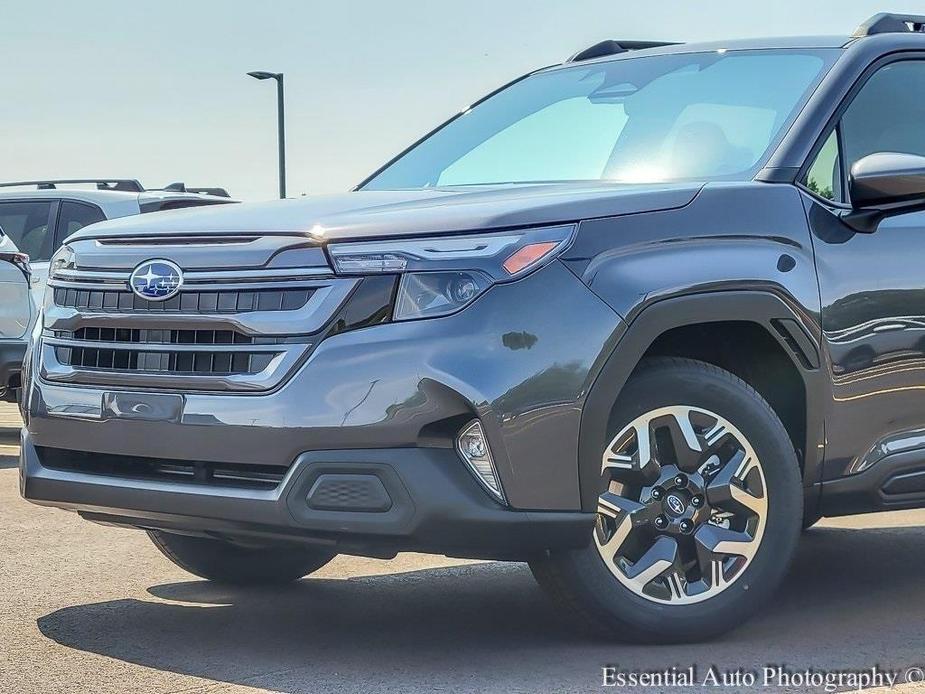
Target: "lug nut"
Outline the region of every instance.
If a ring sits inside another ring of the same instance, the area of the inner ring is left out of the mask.
[[[663,516],[658,516],[655,520],[655,526],[660,529],[663,529],[667,527],[668,523],[667,519]]]
[[[699,496],[695,496],[691,499],[691,503],[694,507],[699,508],[703,505],[703,497],[698,495]]]
[[[680,486],[685,486],[687,482],[687,478],[683,475],[679,475],[675,477],[674,481],[675,485]]]
[[[693,525],[690,520],[685,520],[680,523],[680,528],[682,532],[686,533],[690,533],[693,529]]]
[[[652,489],[651,494],[652,498],[656,500],[660,500],[662,498],[663,494],[663,493],[661,489],[662,488],[656,487]]]

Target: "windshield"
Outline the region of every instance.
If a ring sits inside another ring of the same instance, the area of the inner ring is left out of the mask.
[[[474,106],[396,159],[362,186],[366,191],[444,186],[601,180],[636,182],[695,180],[744,180],[752,176],[834,59],[832,50],[763,50],[680,54],[631,58],[540,72],[519,81]]]

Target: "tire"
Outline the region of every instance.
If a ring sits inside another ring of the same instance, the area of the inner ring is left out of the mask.
[[[300,546],[248,547],[220,540],[174,534],[161,531],[148,531],[148,535],[157,549],[181,569],[202,578],[224,584],[244,586],[277,585],[295,581],[321,568],[334,558],[336,554]]]
[[[609,637],[636,643],[673,643],[705,640],[737,627],[766,602],[786,574],[794,554],[802,526],[802,486],[798,461],[790,438],[774,411],[754,389],[732,374],[703,362],[674,358],[658,358],[645,361],[622,390],[610,421],[611,443],[603,442],[601,495],[594,540],[584,549],[548,553],[531,561],[531,569],[543,588],[586,626]],[[653,445],[641,446],[640,438],[646,430]],[[737,544],[714,538],[740,538]],[[687,534],[680,528],[687,519]],[[652,456],[638,454],[646,448]],[[700,447],[691,444],[691,433]]]

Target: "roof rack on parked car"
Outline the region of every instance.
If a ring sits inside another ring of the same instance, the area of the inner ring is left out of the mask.
[[[226,189],[219,187],[188,187],[182,181],[169,184],[160,190],[174,192],[182,192],[209,195],[221,197],[231,197]]]
[[[0,187],[35,186],[39,189],[56,189],[57,185],[80,184],[95,184],[98,190],[106,190],[136,192],[144,192],[144,188],[138,180],[130,179],[110,178],[106,179],[57,179],[9,182],[0,182]]]
[[[146,189],[137,179],[126,179],[110,178],[108,179],[56,179],[8,182],[0,182],[0,187],[12,187],[35,186],[40,190],[54,190],[60,185],[87,184],[95,184],[98,190],[140,193],[150,191],[179,192],[230,198],[230,195],[226,189],[218,187],[188,187],[182,182],[171,183],[163,188]]]
[[[859,26],[852,36],[857,38],[886,33],[903,33],[907,32],[920,33],[925,32],[925,16],[887,13],[880,13],[873,16]]]
[[[677,42],[644,41],[622,40],[604,40],[589,47],[571,56],[566,62],[579,62],[610,55],[614,55],[629,51],[673,45],[677,45]]]

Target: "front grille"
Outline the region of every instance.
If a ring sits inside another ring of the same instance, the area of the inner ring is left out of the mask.
[[[86,327],[73,331],[53,331],[54,337],[61,339],[91,342],[112,342],[163,345],[175,344],[182,345],[268,345],[283,344],[287,339],[280,337],[272,337],[250,336],[234,330],[147,329],[127,328]]]
[[[56,287],[54,291],[54,301],[56,306],[108,313],[160,313],[221,314],[244,313],[258,311],[292,311],[305,307],[314,291],[310,288],[258,289],[215,291],[184,291],[168,300],[157,302],[148,301],[127,290],[97,290]]]
[[[290,235],[204,236],[184,234],[170,237],[119,239],[79,239],[69,244],[74,253],[74,266],[61,269],[49,279],[50,292],[45,309],[40,366],[42,378],[63,384],[102,387],[207,391],[262,392],[274,389],[299,366],[360,283],[359,279],[333,276],[321,247],[301,234]],[[133,294],[128,283],[133,269],[151,258],[165,258],[180,267],[185,278],[178,294],[165,301],[151,301]]]
[[[200,462],[179,460],[111,455],[42,447],[38,447],[37,452],[43,466],[52,469],[130,479],[154,480],[168,482],[251,489],[276,489],[289,469],[284,466]]]
[[[200,350],[190,351],[151,351],[98,347],[55,346],[55,351],[58,363],[75,368],[130,373],[173,374],[186,374],[200,376],[252,375],[265,371],[277,353],[265,352]]]

